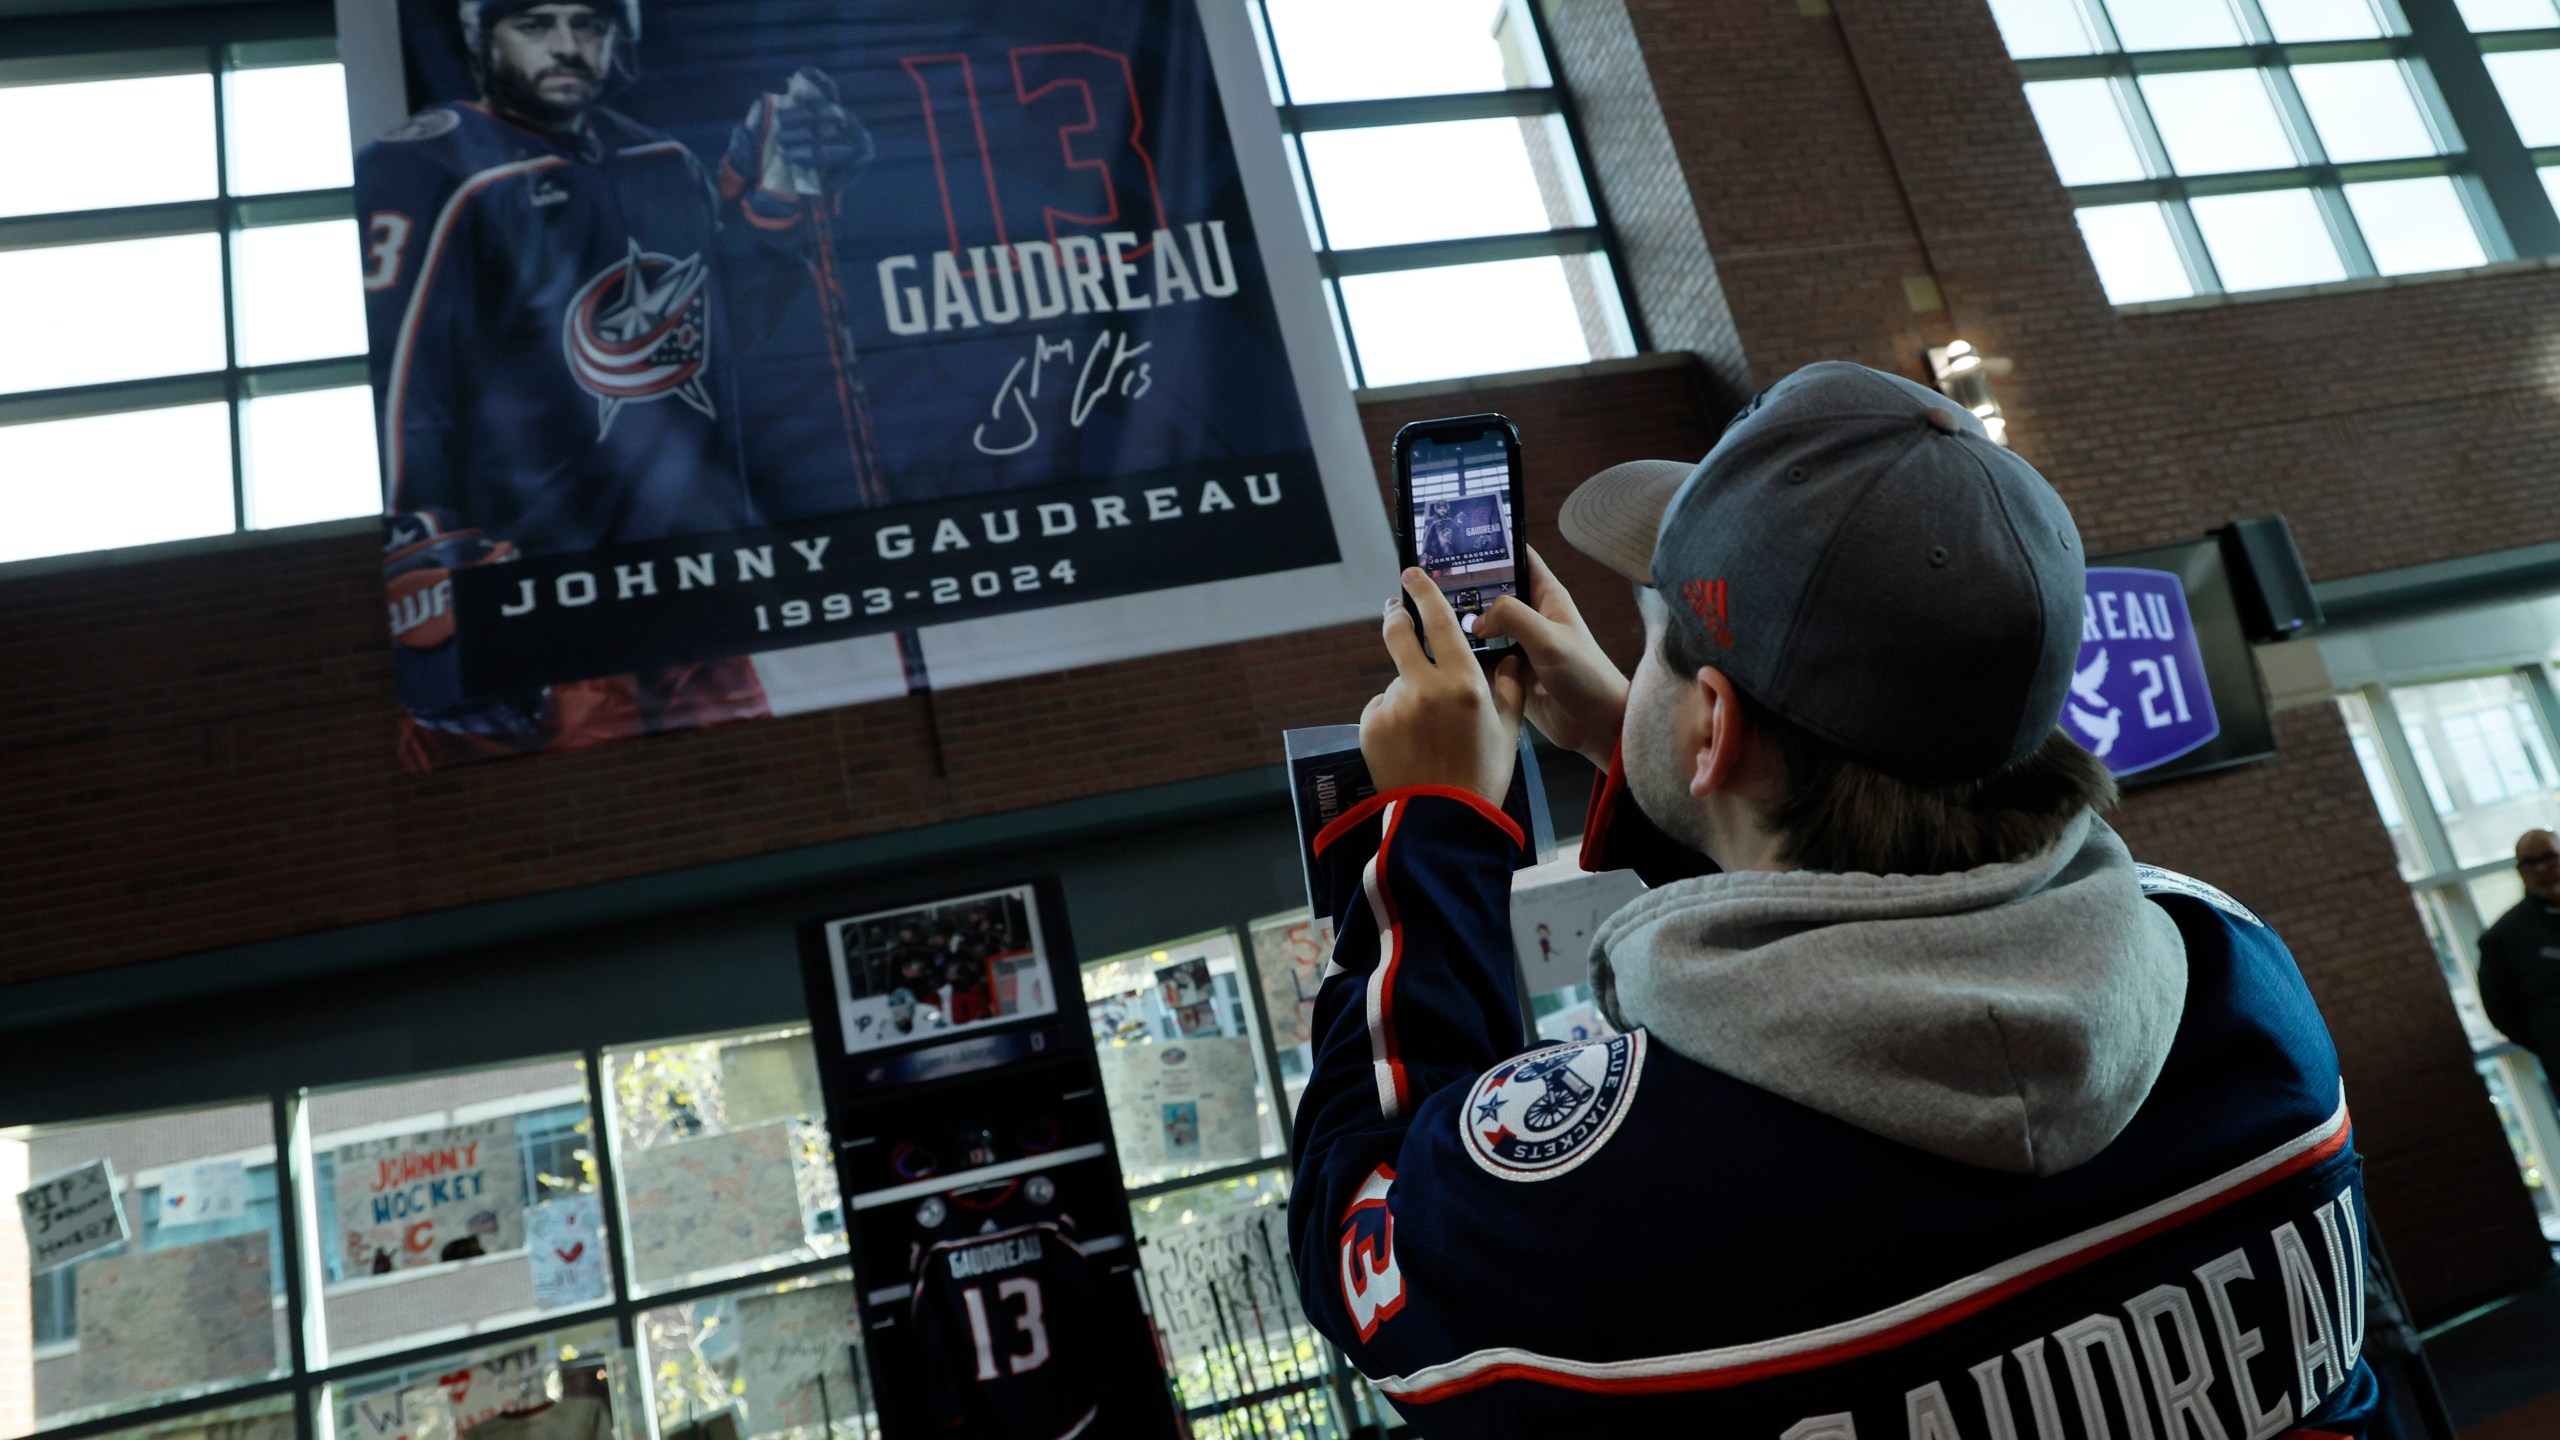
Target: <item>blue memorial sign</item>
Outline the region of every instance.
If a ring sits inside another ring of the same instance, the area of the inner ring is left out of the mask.
[[[2065,730],[2120,777],[2144,771],[2192,752],[2212,741],[2221,731],[2201,648],[2181,576],[2164,570],[2095,566],[2086,572],[2082,642],[2062,717]]]

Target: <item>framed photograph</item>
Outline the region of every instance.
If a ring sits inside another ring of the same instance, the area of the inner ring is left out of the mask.
[[[856,1054],[1054,1013],[1058,1004],[1042,943],[1037,896],[1028,885],[828,921],[824,930],[845,1054]]]

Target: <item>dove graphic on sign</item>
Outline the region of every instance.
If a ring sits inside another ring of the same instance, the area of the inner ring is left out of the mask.
[[[2082,642],[2062,714],[2067,733],[2121,778],[2187,754],[2214,739],[2220,729],[2181,577],[2168,571],[2098,566],[2087,571]]]

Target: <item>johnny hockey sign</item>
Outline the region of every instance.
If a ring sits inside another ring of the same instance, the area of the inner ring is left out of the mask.
[[[1303,250],[1267,256],[1262,236],[1299,244],[1273,134],[1266,183],[1249,196],[1211,51],[1263,102],[1244,22],[1182,0],[891,0],[854,7],[729,0],[398,0],[409,119],[361,151],[356,175],[386,488],[386,582],[407,762],[419,769],[1243,638],[1366,614],[1389,569],[1359,437]]]

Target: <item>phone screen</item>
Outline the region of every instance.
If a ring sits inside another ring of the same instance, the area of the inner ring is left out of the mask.
[[[1411,446],[1408,470],[1415,563],[1433,579],[1449,602],[1474,648],[1483,648],[1475,633],[1480,616],[1500,597],[1517,593],[1516,542],[1511,504],[1512,476],[1507,438],[1496,429],[1477,437],[1451,440],[1417,439]]]

